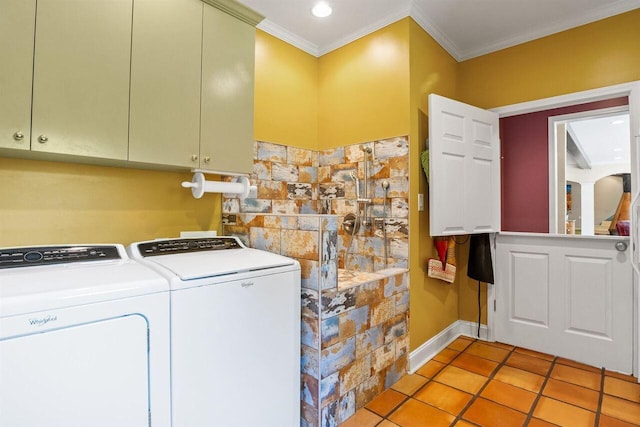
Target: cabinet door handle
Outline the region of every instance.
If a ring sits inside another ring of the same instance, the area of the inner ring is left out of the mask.
[[[198,156],[196,155],[192,155],[191,158],[191,160],[195,162],[196,160],[197,162]]]
[[[22,141],[24,138],[24,134],[20,131],[16,131],[13,136],[14,140],[18,141]]]
[[[48,137],[45,135],[40,135],[38,138],[38,142],[43,143],[49,142],[48,141]]]
[[[204,157],[204,161],[205,163],[209,163],[211,159],[209,158],[211,157],[208,156]]]

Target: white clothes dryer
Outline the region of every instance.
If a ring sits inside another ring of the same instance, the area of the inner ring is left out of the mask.
[[[170,427],[169,303],[168,282],[158,274],[130,259],[122,245],[80,245],[72,246],[25,247],[0,249],[0,426],[15,427]]]
[[[236,237],[217,237],[196,239],[168,239],[136,243],[128,247],[131,256],[162,273],[169,279],[171,288],[171,335],[172,427],[291,427],[300,425],[300,265],[296,260],[268,252],[245,247]]]

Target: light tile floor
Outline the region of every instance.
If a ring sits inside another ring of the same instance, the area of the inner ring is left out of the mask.
[[[613,427],[640,426],[640,385],[634,377],[612,372],[553,356],[498,343],[491,343],[460,337],[412,375],[407,375],[343,423],[341,427],[399,427],[477,426],[500,427],[522,426]]]

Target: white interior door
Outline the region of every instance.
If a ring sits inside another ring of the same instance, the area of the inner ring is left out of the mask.
[[[434,95],[429,95],[430,207],[431,235],[445,235],[500,231],[500,184],[498,118],[628,95],[632,137],[631,152],[632,191],[633,197],[631,237],[624,240],[632,250],[617,251],[614,245],[619,240],[557,237],[551,241],[548,235],[538,235],[544,242],[533,245],[529,236],[520,233],[517,237],[500,234],[494,266],[496,270],[496,285],[488,290],[488,303],[497,309],[488,314],[489,338],[539,350],[619,371],[639,373],[640,369],[640,291],[637,278],[640,272],[640,247],[634,243],[639,239],[640,198],[638,180],[640,163],[640,82],[624,84],[498,108],[491,116],[483,114],[483,110]],[[483,148],[484,156],[478,156],[468,147]],[[508,246],[505,239],[517,239]]]
[[[640,143],[640,83],[635,83],[629,93],[629,107],[631,131],[631,142],[630,151],[632,164],[631,165],[632,194],[633,194],[632,200],[631,215],[632,263],[634,270],[633,279],[635,296],[634,303],[634,316],[633,323],[635,326],[634,343],[635,341],[634,354],[634,374],[639,378],[640,368],[640,289],[639,285],[640,273],[640,223],[638,222],[640,217],[640,195],[638,179],[640,168],[640,156],[638,146]]]
[[[429,94],[429,148],[430,164],[429,191],[430,235],[435,236],[499,232],[500,228],[500,163],[499,118],[498,114],[433,94]]]
[[[633,294],[631,256],[627,237],[613,238],[594,237],[569,239],[543,235],[499,234],[496,245],[495,340],[552,354],[591,365],[625,373],[632,373],[633,337]]]

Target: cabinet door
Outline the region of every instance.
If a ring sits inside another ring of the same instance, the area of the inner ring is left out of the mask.
[[[203,3],[199,0],[136,0],[134,5],[131,77],[131,99],[129,147],[129,160],[159,164],[198,167],[200,129],[201,61]]]
[[[31,107],[31,93],[33,58],[33,49],[35,25],[35,0],[3,0],[0,4],[0,56],[3,60],[0,69],[0,147],[18,149],[29,150]]]
[[[129,88],[131,42],[132,0],[38,0],[34,65],[32,136],[32,151],[38,151],[114,159],[127,159]]]
[[[222,171],[251,173],[253,161],[253,113],[255,28],[211,6],[205,5],[203,25],[203,57],[201,126],[200,163],[202,168]]]

